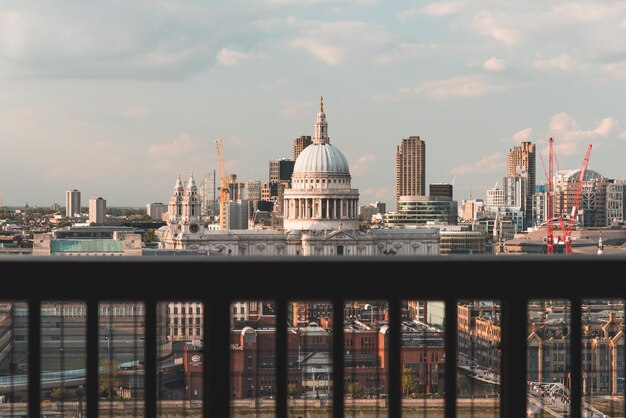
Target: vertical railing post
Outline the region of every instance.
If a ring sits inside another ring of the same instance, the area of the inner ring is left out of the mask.
[[[87,306],[87,380],[86,384],[87,404],[87,417],[98,417],[98,394],[99,387],[98,383],[99,365],[99,302],[95,299],[87,299]]]
[[[144,376],[145,382],[144,399],[145,417],[157,417],[157,303],[154,299],[145,300],[145,319],[144,330],[145,334],[144,345]]]
[[[28,303],[28,415],[31,417],[41,417],[41,387],[40,383],[41,369],[41,301],[35,298],[31,298]]]
[[[527,337],[528,333],[527,314],[527,300],[523,295],[501,300],[501,371],[500,386],[501,412],[500,416],[510,418],[525,418],[527,407]]]
[[[396,418],[401,416],[402,412],[402,337],[401,311],[400,301],[396,299],[389,300],[389,336],[389,350],[388,355],[389,363],[388,380],[389,378],[388,390],[388,399],[389,401],[388,418]]]
[[[286,418],[288,415],[288,391],[289,355],[287,337],[287,326],[288,322],[287,311],[287,303],[285,299],[276,300],[276,355],[275,359],[276,369],[276,416],[279,418]]]
[[[211,299],[209,307],[205,307],[205,320],[210,323],[210,334],[204,336],[204,377],[203,384],[208,387],[209,398],[204,400],[209,402],[209,412],[211,417],[217,418],[230,417],[231,389],[232,385],[230,373],[230,301],[223,297]]]
[[[445,368],[445,379],[444,383],[445,389],[445,409],[444,416],[447,418],[456,418],[457,390],[457,384],[456,380],[457,368],[457,356],[458,352],[457,348],[458,328],[457,323],[458,307],[456,299],[445,299],[445,328],[444,332]]]
[[[574,418],[580,418],[582,409],[582,398],[581,394],[582,388],[582,307],[580,298],[571,298],[571,316],[570,320],[571,326],[569,338],[570,344],[570,416]]]
[[[333,300],[333,310],[332,314],[333,322],[333,373],[333,418],[344,418],[344,375],[345,371],[344,366],[344,309],[345,301],[341,298]]]

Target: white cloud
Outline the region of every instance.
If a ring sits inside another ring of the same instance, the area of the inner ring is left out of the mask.
[[[180,136],[171,140],[170,142],[161,144],[156,144],[149,147],[148,154],[151,158],[160,158],[167,159],[169,158],[192,154],[197,145],[196,140],[192,138],[187,134],[181,134]]]
[[[611,63],[603,64],[600,68],[601,74],[616,78],[626,78],[626,59],[621,61]]]
[[[498,84],[479,75],[465,75],[442,80],[433,80],[422,82],[418,86],[401,88],[394,92],[382,93],[374,96],[374,100],[381,103],[398,101],[403,98],[414,96],[426,96],[434,100],[445,100],[457,97],[459,98],[480,97],[489,94],[505,91],[512,87],[502,84]]]
[[[513,17],[507,13],[496,13],[481,11],[473,16],[472,23],[473,28],[483,35],[487,35],[507,45],[512,45],[518,43],[521,38],[521,33],[512,23]]]
[[[506,64],[504,60],[503,59],[499,59],[495,57],[491,57],[483,63],[483,67],[486,71],[493,72],[501,72],[505,70],[506,68]]]
[[[626,140],[626,130],[618,134],[618,138],[621,139],[622,139]]]
[[[264,58],[264,54],[254,53],[248,53],[236,51],[228,48],[222,48],[217,54],[216,58],[219,63],[224,66],[231,67],[237,66],[243,61],[259,58]]]
[[[462,6],[460,3],[450,2],[436,2],[427,5],[423,7],[422,12],[425,14],[432,16],[442,16],[451,14],[461,10]]]
[[[290,41],[291,46],[305,51],[314,57],[330,65],[335,66],[356,59],[369,59],[378,51],[389,46],[392,42],[396,40],[397,36],[377,25],[355,21],[298,21],[293,19],[289,21],[289,25],[297,28],[299,32]]]
[[[505,167],[505,160],[502,153],[496,152],[483,158],[474,164],[465,164],[452,168],[452,174],[457,175],[464,175],[476,173],[481,173],[502,172]]]
[[[443,100],[455,97],[478,97],[495,92],[502,91],[505,87],[501,85],[494,84],[479,76],[467,75],[469,76],[459,76],[443,80],[435,80],[423,82],[413,90],[414,93],[423,94],[433,99],[439,100]]]
[[[572,60],[568,54],[563,54],[553,58],[547,59],[540,57],[536,59],[533,63],[533,68],[541,71],[552,70],[556,70],[567,71],[571,69],[572,65]]]
[[[363,175],[367,172],[369,167],[377,160],[374,154],[369,155],[365,155],[360,157],[355,160],[351,160],[349,164],[351,174],[356,175]]]
[[[156,3],[154,7],[144,8],[142,2],[127,5],[123,13],[109,3],[89,2],[78,5],[16,2],[0,13],[0,61],[6,64],[6,73],[17,77],[98,78],[169,77],[198,70],[194,65],[198,59],[208,59],[206,36],[214,28],[202,25],[198,18],[205,12],[206,6],[198,6],[190,10],[173,10],[162,3]]]
[[[520,143],[526,141],[530,141],[533,133],[533,129],[531,128],[526,128],[524,129],[519,131],[514,134],[513,133],[512,140],[516,143]]]
[[[436,3],[431,3],[425,6],[418,6],[409,8],[404,10],[396,16],[400,19],[406,19],[419,14],[425,14],[431,16],[443,16],[452,14],[457,12],[461,10],[463,6],[461,3],[455,2],[434,2]]]
[[[586,130],[581,128],[575,118],[564,112],[562,112],[553,116],[550,121],[549,126],[550,135],[555,138],[555,147],[561,155],[572,155],[578,152],[583,142],[591,140],[597,140],[609,136],[619,125],[618,121],[610,117],[603,118],[594,128]]]

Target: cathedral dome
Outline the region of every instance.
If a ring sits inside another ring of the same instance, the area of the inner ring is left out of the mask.
[[[301,152],[296,161],[294,167],[294,173],[322,173],[349,174],[349,169],[347,161],[345,157],[339,149],[330,143],[313,143],[307,147]]]
[[[315,134],[311,144],[302,151],[295,161],[293,174],[298,174],[319,173],[349,175],[349,169],[347,161],[345,157],[339,149],[332,145],[328,136],[328,126],[323,108],[322,98],[320,96],[320,109],[317,115]]]

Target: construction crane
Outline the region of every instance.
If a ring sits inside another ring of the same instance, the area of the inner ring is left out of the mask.
[[[572,249],[571,234],[576,222],[582,193],[582,189],[588,165],[592,145],[589,144],[581,166],[576,186],[576,191],[573,205],[571,211],[569,221],[566,226],[560,214],[559,220],[564,231],[565,249],[565,255],[572,255]]]
[[[221,229],[226,229],[226,219],[225,215],[226,209],[226,205],[229,199],[229,187],[227,175],[225,170],[224,161],[223,146],[222,137],[215,140],[217,153],[219,174],[220,178],[219,195],[219,223]]]
[[[547,255],[552,255],[554,252],[553,220],[554,214],[554,208],[553,163],[554,156],[553,149],[553,144],[554,140],[551,136],[549,139],[549,168],[547,178],[547,184],[548,188],[547,195],[547,226],[546,245]]]
[[[547,182],[546,223],[546,252],[548,255],[552,255],[554,251],[554,242],[553,225],[554,211],[553,188],[553,161],[554,157],[553,148],[553,138],[549,137],[549,173],[546,169],[542,154],[539,154],[541,162]]]

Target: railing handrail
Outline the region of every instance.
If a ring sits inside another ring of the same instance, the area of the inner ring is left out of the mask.
[[[499,300],[501,308],[501,417],[525,418],[527,397],[526,361],[527,318],[528,302],[533,299],[568,299],[570,303],[571,405],[572,418],[581,417],[581,308],[583,298],[625,299],[626,281],[621,278],[626,269],[626,257],[606,255],[600,256],[566,255],[540,256],[358,257],[180,257],[0,257],[0,273],[4,287],[0,293],[3,300],[29,302],[29,329],[38,329],[41,325],[41,302],[79,300],[87,304],[87,402],[89,416],[97,416],[98,394],[98,303],[105,301],[138,301],[145,305],[145,416],[156,416],[157,323],[156,308],[158,302],[182,300],[203,302],[204,306],[203,332],[211,341],[202,348],[209,372],[203,374],[203,416],[230,416],[230,386],[209,376],[229,376],[230,348],[229,303],[238,300],[272,300],[276,302],[278,324],[287,324],[287,303],[294,300],[326,300],[333,304],[333,360],[335,381],[342,382],[344,377],[343,336],[343,309],[346,300],[387,300],[389,309],[389,417],[401,416],[400,350],[402,346],[400,302],[408,299],[445,301],[445,354],[448,366],[445,372],[445,418],[456,417],[456,384],[454,363],[457,351],[457,300]],[[276,330],[276,417],[287,418],[287,329],[279,326]],[[41,380],[29,378],[29,416],[40,416]],[[333,385],[333,416],[341,417],[344,411],[342,385]],[[38,350],[29,350],[29,376],[40,376],[41,362]],[[31,332],[28,336],[29,347],[41,347],[41,333]]]

